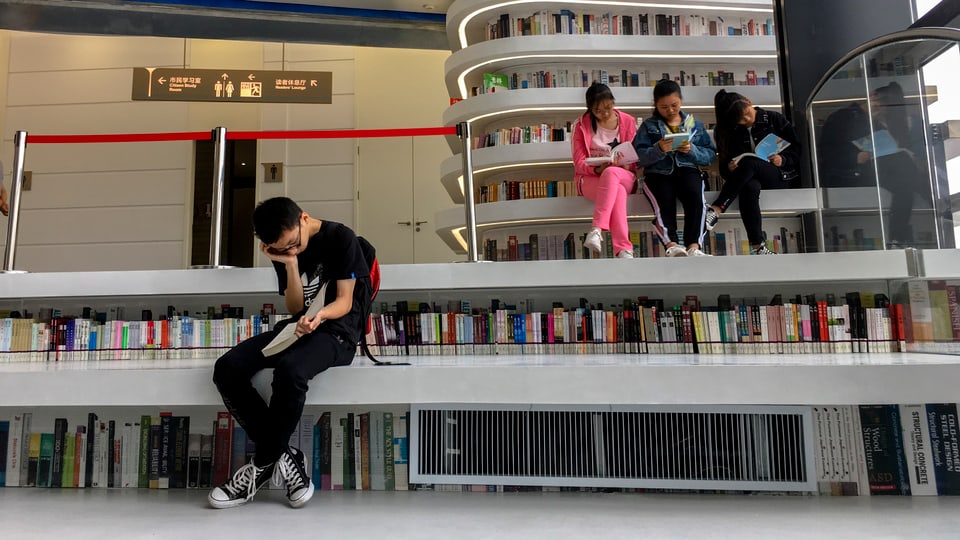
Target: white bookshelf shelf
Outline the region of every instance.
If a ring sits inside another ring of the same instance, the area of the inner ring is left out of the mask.
[[[451,126],[469,120],[474,137],[486,132],[489,126],[503,127],[510,122],[511,126],[540,125],[545,117],[557,116],[571,122],[577,119],[585,110],[584,97],[586,89],[580,86],[568,88],[527,88],[479,95],[457,102],[443,113],[443,125]],[[773,85],[727,87],[711,86],[683,86],[684,110],[699,116],[705,112],[712,116],[714,95],[721,88],[747,95],[757,104],[765,108],[779,109],[781,101],[779,86]],[[618,108],[631,114],[641,120],[650,116],[653,108],[652,87],[612,87]],[[459,152],[462,145],[456,136],[448,136],[452,151]]]
[[[462,0],[453,3],[447,11],[447,34],[451,50],[456,51],[467,45],[473,46],[484,39],[484,28],[488,22],[505,12],[514,16],[528,16],[540,10],[545,10],[556,13],[561,9],[568,9],[576,13],[603,13],[635,15],[641,13],[687,14],[691,9],[683,4],[669,5],[664,4],[654,8],[648,8],[625,5],[621,2],[594,2],[592,6],[573,0],[518,2],[505,2],[501,0]],[[758,19],[771,18],[773,12],[770,0],[705,0],[697,3],[697,11],[705,13],[717,13],[717,8],[723,9],[723,14],[751,16]],[[467,43],[461,43],[460,31],[462,26]]]
[[[909,250],[792,254],[771,257],[724,257],[678,260],[662,258],[635,259],[631,261],[589,260],[570,260],[497,263],[383,264],[380,294],[428,292],[440,295],[462,291],[554,289],[632,286],[652,287],[671,286],[738,285],[754,283],[863,282],[882,280],[901,280],[916,277]],[[51,299],[106,298],[120,304],[124,298],[157,297],[175,302],[179,298],[192,296],[243,295],[279,300],[273,268],[186,270],[10,274],[0,275],[0,299],[26,302]],[[959,258],[958,250],[921,252],[932,260],[949,264],[947,257]]]
[[[523,225],[552,225],[564,223],[585,223],[591,221],[594,203],[582,197],[558,197],[495,202],[476,205],[476,218],[478,230],[515,227]],[[769,190],[761,192],[761,207],[766,216],[794,216],[802,213],[815,211],[817,207],[816,190],[812,188]],[[466,253],[464,228],[465,218],[463,208],[454,208],[436,213],[435,224],[437,233],[455,253]],[[644,195],[635,194],[629,197],[627,203],[628,217],[632,219],[652,218],[653,211]],[[738,216],[738,203],[736,200],[724,215],[723,220]],[[706,192],[706,201],[711,201],[716,198],[717,192]]]
[[[960,375],[960,357],[915,353],[853,355],[654,355],[427,357],[406,358],[413,366],[376,367],[359,358],[353,366],[332,368],[312,381],[307,397],[308,405],[358,405],[446,403],[607,405],[630,404],[782,405],[956,402],[960,394],[955,382]],[[155,362],[120,362],[0,365],[0,407],[48,407],[136,406],[141,407],[224,406],[211,381],[213,359],[170,362],[158,368]],[[269,371],[254,379],[261,391],[268,390]]]
[[[732,65],[770,64],[775,62],[776,45],[774,36],[730,37],[702,36],[634,36],[612,35],[542,35],[499,39],[480,43],[453,53],[445,63],[446,83],[449,93],[454,96],[467,97],[471,86],[482,86],[482,73],[507,72],[551,64],[627,66],[625,65],[678,65],[718,66],[715,70]]]
[[[942,249],[940,250],[923,250],[919,252],[922,263],[921,275],[927,279],[960,280],[960,249]]]
[[[473,151],[474,185],[482,185],[485,175],[512,169],[518,170],[518,175],[529,175],[532,169],[564,167],[570,170],[564,180],[573,179],[571,143],[567,141],[559,142],[516,144],[477,149]],[[462,156],[458,154],[444,160],[441,165],[441,183],[447,191],[454,203],[463,204],[464,200],[462,173]]]

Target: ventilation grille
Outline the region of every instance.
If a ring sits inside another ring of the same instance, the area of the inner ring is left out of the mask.
[[[694,407],[674,406],[573,408],[558,406],[554,409],[526,406],[414,405],[411,411],[410,481],[416,483],[701,489],[815,491],[810,407]]]

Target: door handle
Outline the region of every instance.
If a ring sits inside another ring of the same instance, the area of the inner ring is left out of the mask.
[[[424,220],[420,221],[415,221],[415,225],[418,226],[419,226],[423,224],[428,223],[428,221]]]
[[[402,225],[411,226],[412,224],[412,222],[410,221],[399,221],[396,223]]]

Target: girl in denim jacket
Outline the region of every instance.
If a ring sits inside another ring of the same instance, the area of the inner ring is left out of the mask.
[[[705,182],[699,167],[709,165],[715,158],[715,147],[703,124],[692,116],[681,111],[682,99],[680,86],[674,81],[660,80],[653,90],[655,110],[653,116],[645,120],[638,130],[633,143],[639,157],[638,165],[644,167],[645,176],[642,189],[652,205],[655,214],[654,227],[664,246],[668,257],[707,256],[701,249],[704,235]],[[684,245],[680,245],[677,229],[676,199],[679,199],[684,211]],[[664,136],[671,133],[691,133],[690,140],[681,144],[676,150],[671,149],[674,142]]]

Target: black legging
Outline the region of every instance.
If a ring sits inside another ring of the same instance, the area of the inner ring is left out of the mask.
[[[739,205],[741,218],[745,227],[749,243],[754,246],[763,244],[762,221],[759,200],[761,190],[778,189],[787,187],[787,182],[783,181],[780,170],[769,162],[754,158],[747,157],[740,160],[738,167],[725,178],[724,184],[713,206],[717,206],[724,210],[739,196],[740,201]]]
[[[694,243],[703,245],[704,226],[703,215],[705,202],[704,197],[704,181],[699,169],[688,167],[676,167],[670,175],[649,173],[644,176],[645,195],[655,197],[651,203],[656,210],[659,205],[659,220],[664,234],[658,234],[665,245],[670,241],[680,243],[677,231],[677,216],[676,199],[680,200],[684,213],[684,245],[688,246]]]

